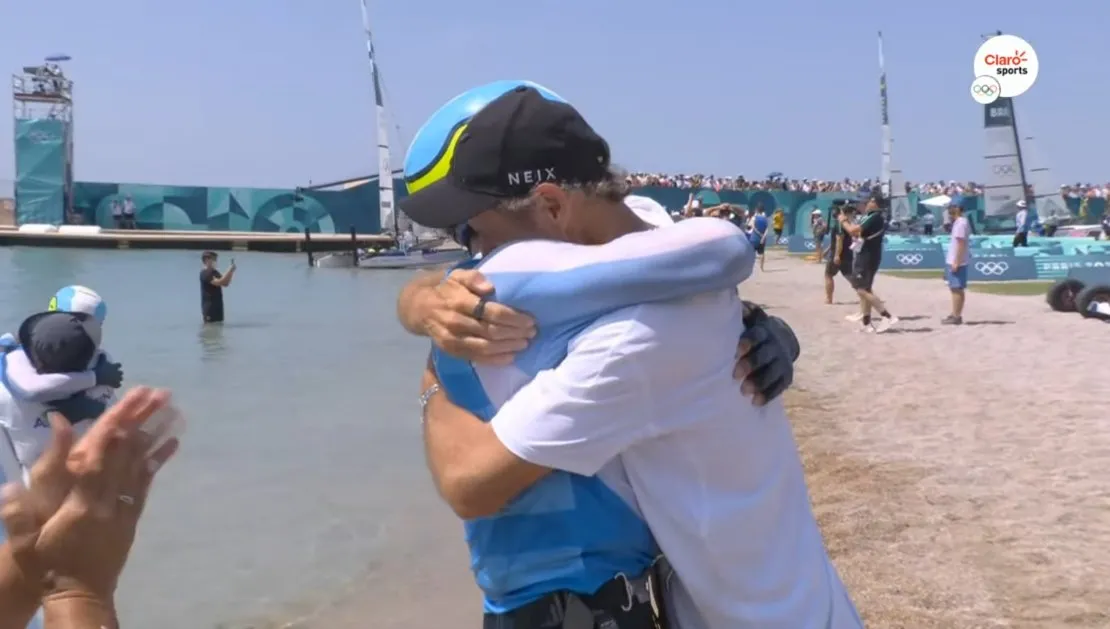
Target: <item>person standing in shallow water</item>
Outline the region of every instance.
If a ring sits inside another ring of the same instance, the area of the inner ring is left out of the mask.
[[[219,257],[215,251],[205,251],[201,256],[203,267],[200,273],[201,299],[201,307],[204,323],[222,323],[224,319],[223,288],[230,286],[236,270],[234,258],[226,271],[222,274],[215,268]]]

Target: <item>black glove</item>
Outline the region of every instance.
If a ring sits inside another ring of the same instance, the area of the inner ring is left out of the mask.
[[[794,362],[800,354],[800,345],[792,329],[781,318],[770,316],[759,306],[745,302],[745,312],[744,321],[746,328],[740,339],[749,343],[751,347],[744,359],[749,368],[746,380],[755,385],[757,392],[768,402],[779,396],[792,384],[794,372]]]
[[[123,379],[123,373],[121,364],[109,362],[104,354],[101,354],[99,359],[93,370],[96,378],[96,384],[99,386],[107,386],[113,388],[121,388]]]

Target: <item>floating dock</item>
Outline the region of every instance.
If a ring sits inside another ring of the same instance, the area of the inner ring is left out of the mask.
[[[390,247],[394,242],[390,237],[378,235],[302,233],[127,230],[104,230],[94,233],[27,232],[11,227],[0,227],[0,246],[53,247],[103,249],[252,251],[278,253],[316,253],[346,251],[357,249]]]

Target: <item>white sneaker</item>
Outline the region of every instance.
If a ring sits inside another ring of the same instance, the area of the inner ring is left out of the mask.
[[[850,322],[860,322],[864,316],[860,313],[854,313],[856,314],[848,315],[844,318]]]
[[[860,330],[863,333],[870,334],[874,334],[880,332],[874,324],[868,324],[861,327]]]
[[[891,317],[887,318],[880,318],[876,326],[876,331],[881,333],[887,331],[899,322],[898,318],[892,315]]]

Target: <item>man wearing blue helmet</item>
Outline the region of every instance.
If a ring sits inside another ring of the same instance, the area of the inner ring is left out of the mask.
[[[781,400],[758,409],[732,382],[736,351],[729,341],[744,332],[745,309],[734,286],[752,273],[755,254],[743,232],[729,222],[699,217],[654,230],[623,204],[628,184],[609,168],[609,148],[573,108],[525,87],[509,92],[475,115],[459,138],[447,177],[406,199],[401,208],[415,221],[435,228],[468,223],[480,237],[485,256],[478,267],[493,289],[471,314],[482,323],[496,303],[532,314],[536,337],[503,367],[469,363],[435,349],[423,379],[424,434],[429,466],[440,493],[465,520],[475,574],[486,596],[484,627],[630,628],[676,626],[708,629],[744,627],[856,629],[862,625],[829,561],[808,501],[800,462]],[[794,343],[759,325],[760,313],[748,319],[783,348]],[[661,549],[674,567],[673,587],[664,587],[671,576],[657,552]],[[797,346],[780,350],[790,364]]]

